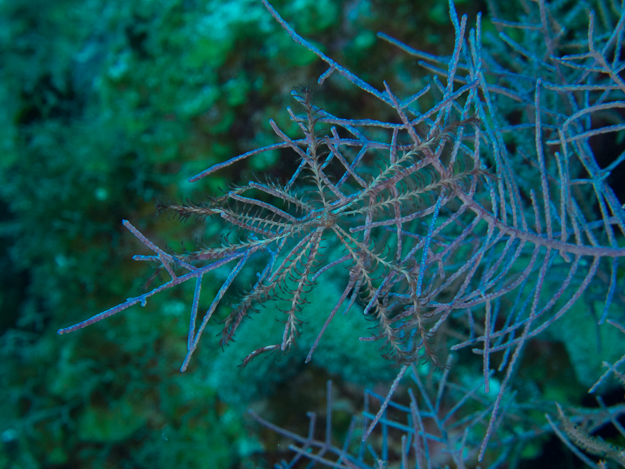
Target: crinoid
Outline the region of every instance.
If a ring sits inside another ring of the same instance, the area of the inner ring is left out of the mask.
[[[401,125],[385,124],[392,140],[388,143],[370,141],[358,130],[359,122],[345,122],[342,127],[357,138],[341,137],[334,126],[330,135],[319,137],[317,128],[320,123],[341,123],[339,119],[316,107],[309,89],[293,94],[306,113],[298,116],[288,109],[304,136],[301,140],[291,140],[272,120],[271,127],[284,142],[264,149],[287,148],[292,150],[299,162],[298,170],[286,184],[251,182],[247,186],[231,188],[227,193],[204,204],[159,203],[159,210],[169,210],[182,218],[219,216],[238,232],[237,242],[180,255],[167,254],[148,240],[128,222],[123,222],[143,243],[155,252],[156,256],[137,256],[136,260],[155,260],[173,277],[167,283],[60,333],[71,332],[116,313],[136,303],[144,303],[151,295],[191,279],[197,280],[192,309],[188,353],[181,369],[186,368],[208,321],[237,275],[252,256],[263,252],[269,259],[256,284],[242,298],[225,320],[221,344],[228,345],[241,323],[255,308],[280,294],[289,300],[282,341],[251,352],[244,362],[263,352],[280,349],[286,351],[294,345],[302,323],[299,315],[308,295],[335,268],[348,272],[348,280],[338,301],[328,313],[328,317],[308,355],[309,361],[328,324],[342,306],[348,310],[356,300],[365,303],[365,313],[377,327],[378,333],[369,339],[382,341],[386,354],[401,363],[410,363],[418,359],[421,350],[434,357],[428,346],[428,305],[422,298],[426,290],[423,285],[437,215],[461,192],[470,198],[474,194],[480,177],[489,175],[480,165],[477,145],[470,151],[463,145],[466,154],[459,158],[460,139],[444,162],[440,157],[456,131],[459,139],[466,126],[478,126],[478,119],[467,118],[441,128],[433,122],[427,136],[418,136],[414,125],[409,127],[410,141],[399,144]],[[235,261],[236,265],[223,285],[196,331],[196,318],[203,276],[218,267]],[[191,180],[197,180],[241,158],[239,157],[206,170]],[[376,155],[376,166],[364,165],[364,157],[368,151]],[[407,119],[397,100],[393,96],[400,118]],[[188,273],[177,277],[174,268],[188,269]],[[247,197],[252,190],[262,195],[256,198]],[[474,140],[480,136],[477,132],[466,138]]]

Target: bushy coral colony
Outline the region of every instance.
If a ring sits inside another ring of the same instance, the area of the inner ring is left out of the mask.
[[[221,243],[182,253],[166,252],[126,220],[123,225],[153,253],[134,258],[154,263],[170,279],[155,288],[59,333],[74,332],[190,280],[194,285],[184,371],[198,347],[203,332],[240,277],[253,272],[246,290],[226,314],[219,344],[226,346],[265,315],[281,320],[281,330],[261,344],[242,341],[235,345],[246,349],[243,365],[256,366],[258,355],[287,353],[311,323],[319,323],[307,345],[307,363],[331,341],[331,325],[343,315],[358,315],[371,329],[358,339],[397,366],[395,378],[386,397],[368,390],[364,413],[351,424],[343,442],[334,445],[331,430],[332,401],[329,383],[326,437],[315,440],[313,414],[310,435],[303,437],[279,428],[252,412],[254,419],[293,441],[293,459],[279,466],[292,468],[304,459],[331,467],[436,467],[448,465],[501,467],[522,457],[523,450],[553,432],[589,467],[624,462],[623,449],[589,434],[610,421],[625,436],[617,420],[625,411],[625,405],[603,406],[595,411],[557,407],[520,394],[518,371],[529,342],[544,337],[559,338],[565,318],[587,323],[605,339],[603,360],[609,369],[589,378],[595,392],[622,375],[625,351],[618,336],[624,325],[623,270],[625,215],[617,174],[623,174],[624,96],[622,45],[625,23],[625,7],[614,0],[591,2],[522,2],[523,14],[515,22],[498,17],[499,2],[491,1],[489,22],[495,29],[487,37],[480,14],[470,29],[467,16],[458,17],[453,0],[448,3],[456,44],[450,56],[440,57],[413,49],[385,32],[377,36],[392,48],[399,48],[434,74],[428,85],[402,97],[386,82],[376,86],[355,75],[293,29],[267,0],[261,2],[293,41],[328,65],[318,81],[320,96],[327,80],[342,80],[392,110],[392,118],[335,115],[318,104],[309,86],[292,93],[298,108],[287,110],[299,137],[269,121],[278,141],[217,164],[190,178],[197,182],[246,159],[271,151],[294,161],[294,172],[289,180],[258,179],[229,189],[205,202],[161,202],[158,209],[180,216],[204,218],[223,227]],[[217,292],[204,313],[199,312],[202,288],[227,268]],[[337,293],[324,307],[309,307],[318,291],[330,285]],[[564,343],[573,356],[581,341],[594,341],[595,333]],[[407,385],[414,386],[403,403],[392,396]],[[475,375],[456,373],[461,363]]]

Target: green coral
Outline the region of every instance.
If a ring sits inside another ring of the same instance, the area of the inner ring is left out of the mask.
[[[549,335],[553,340],[562,341],[568,353],[578,382],[589,389],[604,372],[603,362],[614,363],[623,355],[623,335],[618,329],[606,323],[598,326],[596,313],[602,314],[603,302],[595,302],[599,305],[589,304],[580,299],[573,305],[569,311],[552,326]],[[612,317],[618,317],[618,312],[614,311]]]
[[[292,377],[304,363],[307,356],[326,320],[332,305],[336,304],[343,290],[335,283],[326,279],[307,299],[308,303],[297,316],[307,324],[298,340],[298,348],[284,356],[261,356],[254,359],[242,370],[233,365],[242,363],[246,355],[261,347],[281,340],[284,327],[284,314],[280,311],[288,309],[289,302],[274,300],[264,305],[262,314],[255,316],[242,326],[236,337],[237,345],[229,347],[214,360],[209,381],[224,401],[243,406],[252,400],[269,395],[277,386]],[[344,381],[367,386],[393,379],[397,371],[381,356],[375,343],[359,341],[359,337],[370,336],[370,324],[363,318],[361,306],[355,305],[343,316],[340,311],[329,325],[312,357],[311,365],[323,369],[331,375],[339,376]]]

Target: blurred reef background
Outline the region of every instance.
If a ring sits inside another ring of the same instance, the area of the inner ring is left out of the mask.
[[[329,345],[318,350],[313,364],[303,366],[307,337],[300,351],[282,359],[262,357],[241,371],[242,352],[235,345],[222,352],[217,346],[220,324],[210,324],[186,374],[178,371],[185,354],[191,290],[183,288],[152,298],[145,308],[134,308],[74,334],[59,337],[55,332],[138,294],[151,273],[147,265],[131,260],[132,254],[145,254],[143,246],[120,224],[126,218],[162,248],[183,249],[179,242],[200,243],[219,233],[219,222],[200,224],[156,216],[154,206],[158,199],[202,198],[232,184],[245,184],[255,173],[283,179],[291,176],[295,162],[279,160],[278,153],[253,158],[192,185],[186,179],[215,163],[276,140],[268,119],[296,134],[285,107],[293,104],[289,91],[299,86],[313,84],[325,68],[313,55],[294,43],[257,0],[2,0],[0,12],[0,468],[269,468],[283,456],[279,438],[243,417],[249,406],[270,420],[303,434],[307,425],[305,412],[324,405],[326,379],[333,378],[337,391],[338,425],[360,409],[363,385],[377,387],[384,393],[397,371],[375,355],[370,357],[338,332],[342,325],[354,340],[353,329],[367,325],[335,322]],[[444,56],[454,48],[446,0],[277,0],[272,3],[297,31],[343,65],[380,88],[385,79],[398,94],[411,94],[424,85],[426,72],[402,52],[375,38],[378,31],[390,33],[415,48]],[[543,368],[521,367],[529,389],[548,392],[557,400],[577,405],[587,389],[575,377],[566,348],[558,342],[539,342]],[[389,112],[334,75],[317,93],[318,104],[336,115],[367,116]],[[281,325],[260,315],[252,321],[255,328],[237,338],[253,351],[252,341],[267,343],[258,334]],[[489,12],[484,1],[457,1],[455,6],[473,22],[478,11]],[[325,308],[328,302],[321,297],[308,308]],[[495,30],[486,18],[483,24],[484,36]]]

